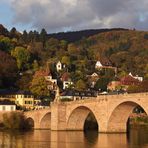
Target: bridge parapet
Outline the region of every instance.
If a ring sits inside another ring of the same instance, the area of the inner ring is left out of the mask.
[[[54,104],[64,104],[62,105],[66,104],[64,105],[77,104],[82,104],[80,103],[84,104],[83,103],[98,102],[107,101],[115,99],[119,99],[123,98],[121,99],[127,98],[125,99],[130,98],[135,98],[133,97],[140,98],[147,96],[148,96],[148,93],[129,93],[131,94],[126,93],[124,94],[110,95],[97,95],[99,96],[92,98],[91,96],[90,98],[77,100],[69,101],[61,102],[63,101],[57,102],[52,102],[51,105]]]

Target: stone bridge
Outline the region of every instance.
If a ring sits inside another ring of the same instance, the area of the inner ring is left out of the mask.
[[[50,129],[51,127],[51,110],[50,108],[48,109],[44,109],[29,111],[25,112],[25,115],[29,121],[33,126],[35,129]]]
[[[27,112],[26,115],[30,120],[34,121],[34,128],[48,128],[52,130],[83,130],[85,121],[89,113],[92,113],[95,117],[98,124],[98,131],[101,132],[126,132],[126,125],[129,117],[135,107],[140,106],[144,109],[147,115],[148,113],[148,93],[139,93],[135,94],[130,94],[108,95],[100,95],[93,99],[89,99],[73,101],[69,102],[55,102],[51,103],[51,107],[50,109]]]

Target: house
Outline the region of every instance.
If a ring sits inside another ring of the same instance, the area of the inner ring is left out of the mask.
[[[48,70],[38,70],[40,71],[36,71],[35,75],[38,76],[43,76],[45,79],[47,83],[47,86],[49,90],[55,90],[57,85],[57,79],[53,79],[50,71]]]
[[[34,110],[45,109],[50,107],[50,102],[47,100],[43,100],[41,96],[40,98],[38,98],[34,99]]]
[[[56,64],[56,68],[57,72],[58,72],[62,70],[67,67],[66,66],[66,65],[61,63],[59,60]]]
[[[23,107],[27,109],[33,109],[34,105],[34,97],[32,93],[28,91],[19,91],[17,92],[16,92],[15,96],[16,98],[15,103],[19,106]]]
[[[140,81],[129,75],[125,76],[120,79],[121,85],[129,85],[127,86],[132,85],[139,85]]]
[[[1,100],[0,103],[0,111],[15,111],[16,109],[16,104],[8,100]]]
[[[51,104],[47,101],[42,101],[39,99],[41,101],[36,102],[38,103],[34,105],[34,110],[44,109],[48,109],[50,105]]]
[[[134,85],[139,85],[141,82],[137,79],[136,79],[133,77],[129,75],[128,75],[126,76],[125,76],[120,79],[120,84],[121,82],[122,89],[126,91],[129,86]]]
[[[102,68],[103,66],[100,61],[97,61],[95,65],[95,68],[98,69]]]
[[[91,88],[95,88],[94,87],[97,81],[100,77],[96,72],[92,73],[94,74],[88,75],[88,80]]]
[[[57,79],[53,79],[51,73],[48,73],[48,74],[44,76],[47,82],[47,85],[49,86],[47,86],[49,90],[55,90],[57,85]]]
[[[61,71],[62,69],[62,64],[59,60],[56,65],[56,68],[57,72]]]
[[[15,100],[16,96],[15,98],[16,91],[14,90],[0,90],[0,100],[7,100],[11,101],[15,103],[15,102],[16,98]]]
[[[135,76],[134,77],[130,71],[129,75],[134,78],[140,81],[141,83],[143,81],[143,77],[139,77],[138,75]]]
[[[98,77],[98,74],[94,72],[91,76],[92,77]]]
[[[117,67],[113,67],[112,65],[113,65],[111,61],[109,59],[105,58],[100,61],[97,61],[95,65],[95,69],[99,70],[102,69],[112,69],[114,72],[116,76],[117,74]]]
[[[37,98],[34,98],[34,106],[39,105],[37,104],[41,103],[41,99]]]
[[[69,86],[73,85],[73,82],[71,81],[70,74],[67,72],[63,73],[63,75],[61,76],[61,80],[63,83],[63,89],[69,88]]]
[[[88,99],[92,98],[92,99],[96,97],[96,93],[93,91],[81,91],[71,90],[68,90],[64,91],[60,96],[61,101],[62,99],[65,100],[63,99],[68,99],[72,101],[77,100],[84,99]]]
[[[9,90],[0,90],[0,100],[8,100],[14,103],[19,106],[23,107],[27,109],[33,109],[34,105],[34,97],[31,93],[27,91],[23,91]]]
[[[107,89],[113,91],[117,89],[117,87],[121,85],[121,82],[119,81],[113,81],[109,82],[109,84],[107,85]]]
[[[97,61],[95,65],[96,70],[97,69],[104,68],[113,68],[112,65],[112,63],[109,59],[105,58],[100,61]]]

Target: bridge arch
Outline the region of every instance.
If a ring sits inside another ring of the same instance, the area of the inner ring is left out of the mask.
[[[34,119],[30,117],[29,117],[25,120],[27,120],[27,124],[28,123],[30,128],[34,128],[34,123],[35,125],[34,120]]]
[[[84,106],[80,106],[75,108],[71,111],[71,112],[68,118],[67,125],[67,130],[84,130],[84,125],[87,118],[90,113],[92,113],[95,118],[97,122],[99,128],[99,125],[96,117],[94,113],[89,107]]]
[[[40,124],[40,128],[43,129],[51,129],[51,112],[49,112],[45,114],[41,119]]]
[[[146,111],[144,106],[139,104],[139,103],[131,101],[126,101],[121,103],[120,102],[117,106],[116,105],[110,113],[109,119],[108,121],[107,132],[126,132],[127,130],[127,122],[130,115],[135,107],[140,106],[146,113],[147,115],[147,111]]]

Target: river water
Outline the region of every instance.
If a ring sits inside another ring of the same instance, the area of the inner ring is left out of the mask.
[[[67,131],[69,132],[61,131],[59,132],[47,130],[37,130],[26,132],[16,132],[18,131],[11,132],[1,131],[0,134],[0,148],[148,148],[148,128],[141,127],[139,128],[131,128],[129,134],[103,134],[92,131],[84,132],[76,131],[78,132],[72,131]]]

